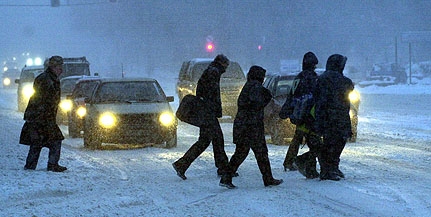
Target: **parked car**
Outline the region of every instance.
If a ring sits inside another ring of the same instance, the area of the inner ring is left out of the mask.
[[[17,90],[17,107],[18,111],[23,112],[24,112],[27,106],[29,100],[31,96],[32,96],[34,92],[33,85],[34,79],[44,71],[44,66],[40,65],[38,66],[24,66],[21,72],[19,79],[15,79],[15,83],[18,85]]]
[[[95,88],[100,82],[101,77],[95,76],[86,76],[81,78],[77,81],[75,86],[71,94],[66,95],[66,99],[71,101],[71,105],[70,112],[68,112],[68,127],[69,137],[72,138],[80,137],[81,133],[84,129],[83,125],[83,121],[86,114],[85,98],[89,98],[93,92]]]
[[[299,72],[283,75],[275,74],[266,76],[263,86],[269,89],[273,97],[271,101],[265,108],[265,113],[264,117],[265,129],[266,134],[269,134],[273,143],[279,145],[286,144],[288,139],[293,137],[296,127],[291,123],[289,119],[280,119],[278,115],[284,102],[285,102],[295,77]],[[350,117],[351,119],[353,135],[349,142],[356,142],[357,136],[358,115],[360,102],[360,96],[359,91],[355,90],[350,93],[349,98],[351,103],[350,106]]]
[[[169,103],[174,101],[174,96],[166,96],[158,81],[154,79],[144,78],[103,78],[95,88],[90,97],[85,99],[87,113],[84,119],[84,146],[88,148],[100,148],[103,143],[111,143],[142,144],[146,143],[165,144],[166,148],[177,147],[177,127],[178,123],[174,113]]]
[[[225,73],[222,74],[220,84],[221,97],[223,113],[223,116],[229,116],[233,118],[236,114],[237,110],[237,100],[240,92],[242,88],[246,81],[246,78],[242,69],[237,62],[231,61]],[[180,102],[185,95],[190,94],[196,95],[196,89],[197,83],[204,71],[214,59],[202,58],[196,58],[191,60],[183,62],[181,69],[179,73],[179,77],[176,86],[176,91],[178,95]]]

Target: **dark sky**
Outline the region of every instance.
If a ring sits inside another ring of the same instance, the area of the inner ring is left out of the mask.
[[[163,0],[159,1],[145,0],[118,0],[114,3],[104,0],[61,0],[61,7],[49,7],[50,0],[0,0],[0,8],[2,12],[0,23],[4,30],[0,32],[1,43],[0,56],[1,60],[27,52],[31,55],[50,56],[56,54],[67,56],[88,56],[93,72],[110,73],[121,71],[121,65],[124,70],[143,75],[150,75],[159,69],[173,74],[177,73],[183,60],[198,57],[212,57],[221,52],[241,64],[244,70],[253,64],[259,64],[271,71],[278,71],[280,59],[302,59],[302,55],[309,50],[315,52],[323,68],[327,57],[335,52],[349,56],[348,65],[363,70],[368,69],[373,63],[395,61],[395,42],[397,38],[398,60],[403,63],[408,62],[408,44],[401,40],[401,33],[409,31],[431,31],[431,1],[389,0],[370,1],[366,0],[326,0],[322,1],[310,0],[299,1],[293,0],[254,0],[236,1],[216,0],[212,1],[190,0]],[[414,61],[431,60],[430,42],[412,43]],[[216,49],[213,53],[207,53],[204,48],[207,37],[213,38]],[[257,49],[257,45],[262,45],[262,51]]]

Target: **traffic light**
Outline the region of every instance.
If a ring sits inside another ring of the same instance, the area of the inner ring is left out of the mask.
[[[215,47],[214,48],[214,44],[211,42],[207,42],[206,47],[207,52],[213,52]]]
[[[51,0],[51,7],[59,7],[60,5],[60,0]]]

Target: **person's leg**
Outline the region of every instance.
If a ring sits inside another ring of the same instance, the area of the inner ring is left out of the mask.
[[[184,174],[194,160],[204,152],[211,142],[212,128],[208,127],[201,127],[200,130],[199,137],[198,141],[193,144],[181,158],[176,161],[172,164],[177,173],[178,176],[184,180],[187,178]]]
[[[261,172],[263,181],[265,186],[279,185],[284,181],[281,179],[274,179],[273,176],[272,172],[268,155],[268,150],[266,144],[256,144],[251,146],[251,148],[255,155],[260,172]]]
[[[60,157],[61,149],[61,145],[62,141],[60,140],[59,140],[52,142],[52,143],[49,148],[49,152],[47,170],[49,171],[58,172],[62,172],[66,170],[67,170],[67,168],[58,164]]]
[[[30,145],[28,154],[26,159],[26,163],[24,169],[26,169],[35,170],[37,165],[40,154],[42,148],[41,146],[31,145]]]
[[[296,170],[292,165],[299,151],[300,144],[302,144],[303,140],[303,134],[301,131],[297,130],[296,130],[293,138],[290,144],[289,145],[288,151],[287,151],[283,165],[284,166],[284,170],[287,171],[288,169],[292,171],[292,170]]]
[[[54,165],[58,165],[59,159],[60,161],[61,145],[62,141],[60,140],[56,141],[54,141],[49,148],[48,164]]]
[[[321,165],[320,179],[323,180],[332,180],[336,181],[340,180],[340,178],[336,173],[337,159],[333,156],[335,156],[335,147],[337,144],[337,136],[335,135],[328,135],[324,137],[323,144],[321,151],[321,159],[319,159],[320,167]]]
[[[234,173],[236,172],[240,165],[241,165],[248,155],[250,148],[247,144],[241,143],[237,144],[236,143],[236,148],[234,153],[231,158],[229,162],[229,166],[232,171],[230,172]]]
[[[229,161],[224,148],[224,139],[222,130],[220,125],[217,119],[215,119],[212,128],[212,142],[215,165],[218,169],[218,174],[220,175],[226,172],[229,172],[227,171],[228,161]]]

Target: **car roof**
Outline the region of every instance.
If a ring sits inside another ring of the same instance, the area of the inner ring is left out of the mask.
[[[22,70],[26,70],[39,69],[44,69],[44,66],[42,65],[36,65],[32,66],[24,66]]]
[[[64,77],[60,80],[68,80],[79,79],[83,79],[89,77],[97,77],[95,76],[79,75],[75,75],[71,76]]]
[[[194,58],[189,61],[191,62],[197,63],[204,62],[211,62],[215,59],[207,58]]]
[[[104,83],[107,82],[124,82],[141,81],[155,81],[157,80],[152,78],[136,77],[129,77],[127,78],[101,78],[100,81]]]
[[[267,73],[266,77],[277,77],[275,76],[284,77],[289,77],[298,75],[301,72],[297,72],[281,73],[277,72],[275,73]]]

